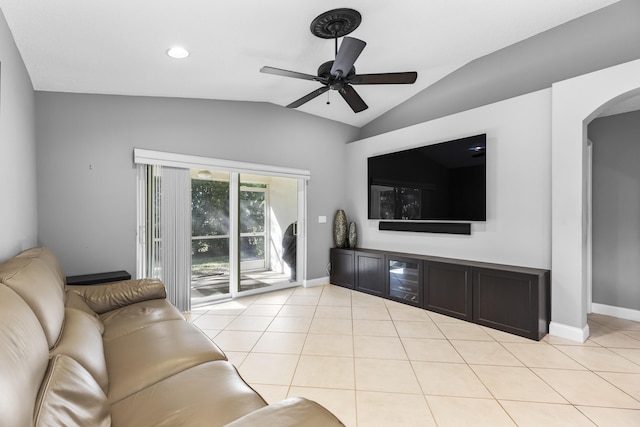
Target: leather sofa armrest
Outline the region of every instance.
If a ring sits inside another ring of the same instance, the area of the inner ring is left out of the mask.
[[[325,408],[313,401],[303,398],[289,398],[262,408],[248,414],[226,425],[225,427],[260,427],[267,426],[290,427],[344,427],[344,424]]]
[[[128,280],[95,285],[67,285],[67,290],[74,292],[83,297],[91,309],[97,313],[100,314],[135,303],[155,299],[162,299],[166,298],[166,290],[164,284],[158,279],[145,278],[145,279]]]

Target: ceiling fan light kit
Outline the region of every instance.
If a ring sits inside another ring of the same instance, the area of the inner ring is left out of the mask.
[[[357,75],[355,69],[354,64],[366,45],[364,41],[350,37],[345,37],[356,29],[361,24],[361,14],[354,9],[342,8],[328,11],[316,17],[311,23],[310,30],[315,36],[325,39],[334,39],[336,46],[335,60],[324,62],[318,69],[317,76],[266,66],[261,68],[260,72],[281,76],[321,82],[322,87],[289,104],[286,108],[296,108],[330,90],[336,90],[356,114],[369,108],[351,85],[392,84],[413,84],[417,78],[417,72],[367,74]],[[339,49],[337,39],[344,36]]]

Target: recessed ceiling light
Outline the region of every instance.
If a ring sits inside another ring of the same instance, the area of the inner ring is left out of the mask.
[[[171,57],[171,58],[180,59],[187,58],[185,57],[189,56],[189,51],[182,47],[176,46],[177,47],[172,47],[166,51],[167,55]]]

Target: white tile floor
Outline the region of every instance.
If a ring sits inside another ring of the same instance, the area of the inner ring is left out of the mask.
[[[328,285],[312,288],[296,288],[237,300],[201,308],[185,315],[207,334],[227,353],[229,360],[237,366],[243,378],[270,403],[291,396],[303,396],[324,404],[349,427],[442,426],[640,426],[640,323],[598,315],[589,315],[591,337],[584,345],[548,336],[537,342],[336,286]]]

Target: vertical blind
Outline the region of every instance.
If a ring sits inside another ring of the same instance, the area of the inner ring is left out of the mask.
[[[143,260],[141,266],[142,276],[158,278],[164,282],[169,300],[181,311],[190,311],[191,251],[191,183],[188,169],[139,164],[139,176],[143,177],[144,184],[140,187],[144,192],[144,223],[142,253],[138,257]]]

